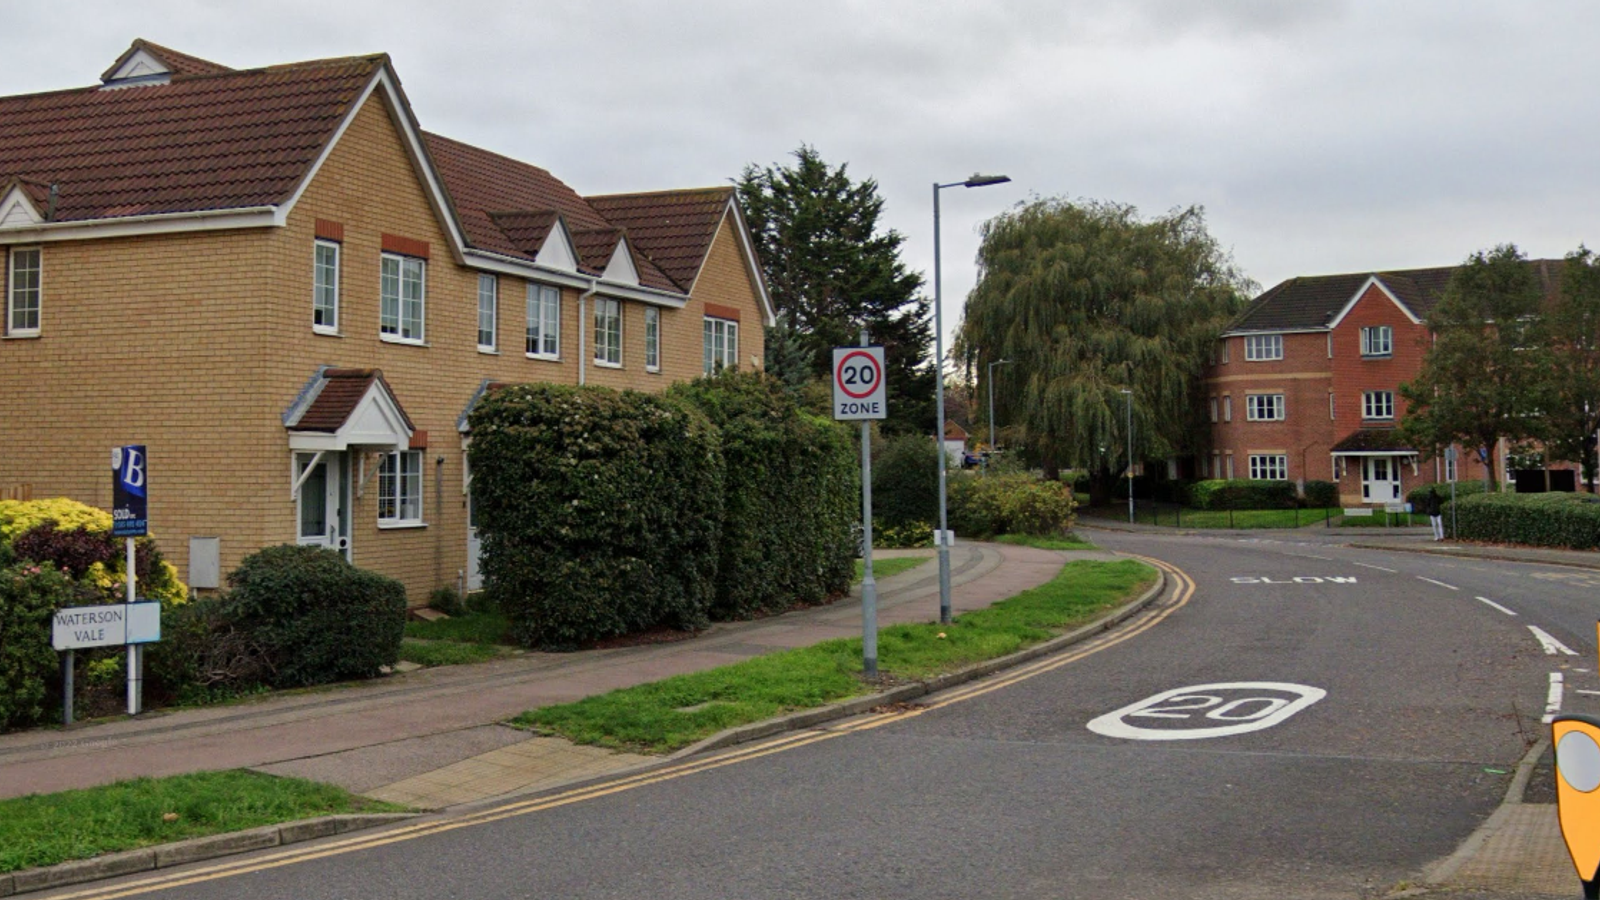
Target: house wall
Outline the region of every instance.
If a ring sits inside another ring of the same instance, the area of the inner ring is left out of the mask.
[[[1289,481],[1331,480],[1328,450],[1336,439],[1328,411],[1328,394],[1333,378],[1328,359],[1325,333],[1283,334],[1284,359],[1273,361],[1246,361],[1244,337],[1227,337],[1226,363],[1219,359],[1206,380],[1208,402],[1217,399],[1217,422],[1211,426],[1214,458],[1223,462],[1226,477],[1226,460],[1232,456],[1234,478],[1249,478],[1249,458],[1252,454],[1285,455]],[[1280,421],[1248,421],[1248,396],[1252,394],[1278,394],[1284,394],[1284,419]],[[1226,415],[1231,400],[1231,421]]]
[[[281,416],[321,365],[380,369],[417,430],[427,435],[422,528],[378,529],[376,515],[376,456],[366,458],[365,481],[352,493],[349,519],[353,561],[404,581],[413,604],[437,587],[454,584],[466,565],[467,535],[460,415],[483,381],[577,383],[581,351],[589,384],[652,390],[701,375],[703,310],[707,301],[739,311],[741,364],[759,366],[763,330],[759,302],[730,221],[723,224],[687,307],[661,310],[663,372],[644,371],[644,304],[625,300],[623,368],[594,366],[591,304],[586,347],[578,347],[577,289],[563,291],[561,360],[531,360],[524,355],[526,281],[499,276],[498,354],[477,350],[477,271],[457,265],[380,91],[366,101],[280,229],[55,243],[45,247],[42,335],[0,343],[0,491],[29,484],[34,497],[63,496],[110,508],[109,449],[117,444],[146,443],[151,457],[150,522],[164,553],[186,574],[189,536],[219,536],[224,573],[260,547],[295,540],[296,506],[291,495],[293,458]],[[383,342],[379,330],[379,258],[384,233],[427,243],[425,346]],[[319,335],[312,330],[313,253],[318,219],[341,225],[339,334]]]

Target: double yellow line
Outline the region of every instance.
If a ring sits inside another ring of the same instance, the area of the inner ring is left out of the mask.
[[[1069,653],[1024,664],[998,676],[943,692],[936,701],[893,713],[852,720],[825,731],[799,731],[753,745],[527,801],[515,802],[446,820],[420,822],[375,833],[341,839],[302,849],[285,849],[242,860],[204,866],[179,873],[154,875],[112,887],[101,887],[58,896],[58,900],[108,900],[201,883],[364,850],[561,807],[728,766],[905,720],[923,713],[982,696],[1074,662],[1124,642],[1154,627],[1188,602],[1195,592],[1195,582],[1185,573],[1168,563],[1148,557],[1134,557],[1163,571],[1171,582],[1171,599],[1136,616],[1131,627],[1092,638]]]

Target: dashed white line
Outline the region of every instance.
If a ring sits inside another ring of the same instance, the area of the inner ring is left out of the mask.
[[[1354,565],[1360,566],[1393,574],[1397,574],[1399,570],[1396,570],[1380,566],[1360,562],[1352,561]]]
[[[1476,599],[1501,612],[1509,616],[1518,616],[1516,612],[1483,596],[1477,596]]]
[[[1543,724],[1550,724],[1555,716],[1560,710],[1563,698],[1563,676],[1559,673],[1549,673],[1549,687],[1547,698],[1546,713],[1542,719]]]
[[[1421,576],[1415,576],[1420,580],[1454,591],[1460,590],[1455,586],[1429,578]]]
[[[1287,555],[1302,558],[1309,558],[1324,561],[1333,561],[1333,558],[1311,554],[1301,553],[1288,553],[1284,555]]]
[[[1547,655],[1561,654],[1571,656],[1577,656],[1576,652],[1566,646],[1554,637],[1538,627],[1530,625],[1529,629],[1540,643]]]
[[[1575,692],[1580,694],[1591,695],[1600,695],[1600,690],[1576,689]]]

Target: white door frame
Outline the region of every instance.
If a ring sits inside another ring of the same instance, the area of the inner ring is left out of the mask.
[[[344,467],[345,453],[323,453],[316,465],[324,470],[319,492],[315,477],[306,476],[305,466],[316,458],[316,454],[297,452],[295,456],[295,474],[300,486],[295,499],[295,532],[297,544],[322,547],[338,550],[350,559],[350,543],[341,526],[345,506],[344,499],[347,478]],[[303,534],[307,500],[312,498],[307,492],[312,491],[323,505],[323,529],[320,535]]]
[[[1403,496],[1401,488],[1401,475],[1399,458],[1394,456],[1363,456],[1362,460],[1361,475],[1362,498],[1365,503],[1388,503],[1397,501]],[[1376,471],[1380,462],[1385,470],[1381,474]]]

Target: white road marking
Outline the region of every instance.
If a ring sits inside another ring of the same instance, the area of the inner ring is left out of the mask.
[[[1429,578],[1421,576],[1415,576],[1420,580],[1454,591],[1460,590],[1455,586]]]
[[[1542,719],[1543,724],[1550,724],[1556,714],[1560,711],[1563,698],[1563,676],[1559,673],[1550,673],[1549,678],[1550,682],[1547,698],[1546,713]]]
[[[1576,689],[1575,690],[1576,693],[1588,695],[1600,695],[1600,690]]]
[[[1362,566],[1367,568],[1381,571],[1393,574],[1398,574],[1398,570],[1390,569],[1385,567],[1359,562],[1353,562],[1354,565]]]
[[[1326,690],[1297,684],[1269,682],[1239,682],[1206,684],[1172,689],[1138,701],[1098,717],[1087,723],[1088,730],[1113,738],[1159,741],[1187,740],[1218,737],[1257,731],[1279,724],[1325,697]],[[1129,718],[1183,721],[1182,725],[1164,728],[1148,728],[1128,723]],[[1188,727],[1192,716],[1200,713],[1204,715],[1193,719],[1201,727]],[[1212,726],[1206,721],[1230,724]]]
[[[1577,653],[1543,630],[1536,626],[1529,625],[1529,629],[1540,643],[1547,655],[1561,654],[1576,657]]]
[[[1476,599],[1501,612],[1509,616],[1517,616],[1518,614],[1514,611],[1485,597],[1477,596]]]
[[[1303,558],[1308,558],[1325,561],[1333,561],[1333,558],[1311,554],[1303,553],[1288,553],[1287,555]]]

